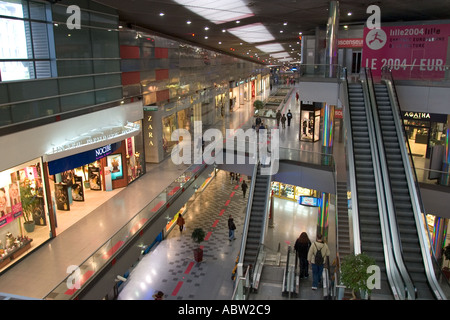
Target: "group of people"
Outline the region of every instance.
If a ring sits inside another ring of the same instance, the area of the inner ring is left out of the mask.
[[[290,109],[289,109],[287,114],[281,114],[280,110],[277,111],[276,116],[277,126],[279,127],[281,121],[282,127],[282,128],[286,128],[286,120],[289,127],[293,116]]]
[[[323,240],[323,236],[321,234],[317,234],[316,239],[312,244],[306,232],[302,232],[299,237],[296,241],[294,248],[299,259],[300,263],[300,279],[309,278],[309,266],[310,264],[313,275],[312,290],[316,290],[320,282],[325,262],[327,257],[329,257],[330,253],[329,247],[327,245]]]

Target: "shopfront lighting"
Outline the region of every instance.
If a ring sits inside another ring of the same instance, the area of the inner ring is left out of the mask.
[[[244,1],[240,0],[217,0],[213,1],[209,0],[173,0],[177,3],[183,6],[187,9],[215,24],[220,24],[233,21],[244,19],[244,18],[254,16],[254,13],[249,9]]]

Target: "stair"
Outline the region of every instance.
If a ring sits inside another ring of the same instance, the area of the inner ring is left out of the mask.
[[[252,204],[250,211],[250,216],[246,243],[243,262],[244,270],[249,265],[253,265],[256,260],[261,239],[262,232],[264,232],[265,224],[264,218],[265,214],[267,197],[269,196],[270,184],[270,175],[261,175],[261,171],[258,167],[254,188]]]
[[[353,144],[353,155],[354,159],[358,209],[361,245],[361,251],[374,258],[381,271],[381,289],[375,289],[372,294],[392,295],[387,278],[381,227],[374,171],[373,157],[371,149],[364,95],[363,88],[361,83],[349,84],[349,105]]]
[[[350,229],[348,215],[348,206],[347,187],[347,183],[337,181],[337,217],[338,231],[337,229],[338,245],[339,245],[338,250],[340,259],[342,259],[346,256],[352,253],[353,251],[350,241]]]
[[[429,287],[419,242],[418,234],[413,211],[412,202],[409,192],[406,174],[397,135],[391,103],[387,87],[385,84],[375,84],[374,87],[376,100],[378,107],[378,113],[383,139],[385,154],[390,179],[392,197],[396,215],[400,240],[403,253],[403,260],[413,282],[417,289],[417,299],[434,299],[434,295]]]

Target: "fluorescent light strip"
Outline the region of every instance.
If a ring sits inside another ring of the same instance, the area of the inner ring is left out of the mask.
[[[264,25],[260,23],[255,23],[244,26],[227,29],[227,31],[239,38],[248,43],[255,43],[275,40],[275,39]]]
[[[239,20],[249,17],[254,16],[254,13],[247,7],[246,3],[241,0],[173,0],[177,3],[183,6],[187,9],[215,24],[220,24],[232,21]]]
[[[269,44],[256,46],[256,48],[262,51],[267,53],[274,52],[279,52],[284,50],[283,46],[281,44],[275,43],[273,44]]]

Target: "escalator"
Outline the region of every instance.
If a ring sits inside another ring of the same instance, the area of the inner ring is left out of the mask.
[[[256,262],[260,245],[262,242],[262,236],[265,231],[266,220],[267,202],[269,196],[271,177],[270,175],[261,175],[261,168],[258,164],[256,173],[253,192],[249,193],[252,195],[252,200],[250,210],[250,214],[248,222],[247,237],[245,243],[245,247],[243,261],[243,265],[244,269],[250,265],[254,268],[255,260]]]
[[[425,268],[413,207],[414,203],[412,199],[407,178],[407,173],[400,147],[399,136],[397,132],[393,110],[391,105],[391,101],[387,86],[384,84],[374,84],[374,90],[378,116],[386,161],[391,193],[392,201],[394,207],[403,260],[413,283],[417,291],[417,299],[436,299],[429,284]]]
[[[381,271],[381,289],[377,289],[373,290],[373,295],[378,294],[393,297],[387,280],[385,256],[383,243],[382,224],[380,220],[380,211],[375,170],[376,162],[373,161],[376,157],[371,146],[371,139],[369,131],[369,116],[366,109],[367,98],[365,97],[364,90],[362,83],[361,82],[348,84],[348,94],[351,131],[353,150],[349,151],[349,157],[353,152],[354,164],[354,171],[356,186],[357,209],[358,213],[361,251],[374,258]]]

